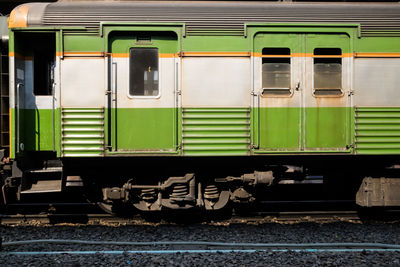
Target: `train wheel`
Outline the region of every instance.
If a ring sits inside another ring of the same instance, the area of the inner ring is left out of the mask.
[[[122,217],[130,217],[136,214],[137,213],[133,206],[129,203],[117,202],[108,203],[102,202],[97,202],[98,207],[104,211],[105,212],[112,215]]]

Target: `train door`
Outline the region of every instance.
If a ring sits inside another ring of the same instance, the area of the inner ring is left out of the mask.
[[[349,107],[350,93],[351,54],[349,53],[350,47],[350,40],[348,35],[344,34],[305,34],[306,53],[305,59],[304,104],[304,123],[303,130],[305,138],[303,144],[305,150],[313,150],[342,151],[347,149],[350,142],[350,112]]]
[[[350,118],[349,101],[351,64],[349,36],[342,34],[318,34],[262,33],[255,36],[254,47],[254,94],[256,99],[254,106],[256,110],[255,119],[256,138],[254,142],[260,151],[343,151],[347,150],[350,142]]]
[[[255,54],[254,61],[254,84],[256,92],[258,105],[256,110],[258,117],[257,123],[258,127],[258,147],[260,150],[273,151],[298,151],[301,147],[301,120],[302,92],[299,87],[302,79],[302,71],[303,65],[300,57],[303,51],[301,35],[284,33],[264,33],[256,35],[254,45]]]
[[[177,71],[179,60],[177,56],[178,46],[176,33],[162,32],[120,32],[109,35],[109,42],[111,55],[109,67],[109,84],[110,91],[108,101],[109,147],[112,152],[124,152],[153,153],[174,152],[178,149],[177,132],[178,113],[176,85],[177,81]]]
[[[56,33],[46,32],[36,32],[34,33],[16,33],[14,47],[14,65],[15,79],[14,83],[15,131],[15,152],[30,151],[55,151],[57,142],[56,123],[56,87],[58,76],[56,54]]]

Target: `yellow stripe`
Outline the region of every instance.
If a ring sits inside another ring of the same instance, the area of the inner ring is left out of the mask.
[[[24,56],[18,53],[13,52],[9,52],[9,57],[14,57],[21,60],[33,60],[33,57],[31,56]]]
[[[400,57],[400,53],[356,53],[355,57],[378,57],[376,58],[383,57]]]
[[[78,56],[89,57],[91,56],[104,57],[104,53],[102,52],[64,52],[64,56]],[[56,56],[62,56],[62,52],[56,52]]]
[[[228,56],[235,57],[235,56],[240,57],[247,57],[251,55],[249,52],[183,52],[183,56],[200,56],[207,57],[205,56],[212,57],[222,56],[224,57]]]
[[[170,53],[160,53],[159,56],[159,58],[171,58],[178,57],[178,54]],[[129,58],[129,53],[112,53],[112,57],[117,58]]]

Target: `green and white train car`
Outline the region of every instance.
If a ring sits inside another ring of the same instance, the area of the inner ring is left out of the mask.
[[[400,153],[400,3],[298,3],[161,1],[87,2],[60,1],[56,3],[33,3],[19,6],[10,14],[10,155],[13,173],[5,182],[9,191],[20,186],[19,194],[64,190],[68,185],[95,184],[102,193],[103,205],[109,208],[116,203],[130,203],[142,210],[202,207],[209,209],[221,209],[228,201],[247,202],[255,199],[253,189],[256,184],[273,185],[291,176],[294,181],[306,179],[308,175],[319,174],[339,180],[343,188],[357,182],[357,203],[363,206],[400,206],[400,182],[395,175]]]

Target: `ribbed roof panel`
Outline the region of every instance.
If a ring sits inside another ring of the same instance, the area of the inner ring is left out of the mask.
[[[140,22],[182,22],[186,24],[187,35],[209,34],[243,35],[244,23],[253,22],[293,22],[316,23],[361,23],[361,35],[400,35],[400,3],[376,3],[372,4],[366,3],[298,3],[242,2],[124,2],[64,2],[52,3],[47,6],[42,17],[42,25],[83,26],[93,30],[98,30],[101,21]]]

